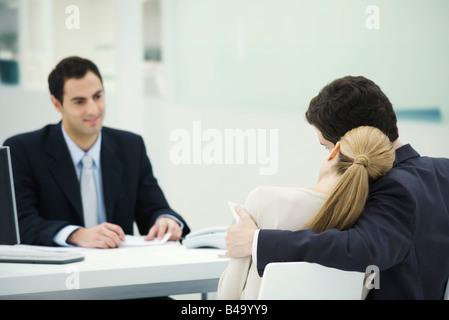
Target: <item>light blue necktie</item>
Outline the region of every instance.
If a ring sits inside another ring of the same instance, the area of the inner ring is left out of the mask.
[[[98,211],[96,190],[95,185],[92,168],[93,160],[90,155],[85,155],[82,160],[83,166],[81,174],[80,182],[81,186],[81,193],[83,209],[84,219],[84,226],[87,228],[95,226],[98,224]]]

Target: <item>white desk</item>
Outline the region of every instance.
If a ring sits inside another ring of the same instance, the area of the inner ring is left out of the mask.
[[[112,249],[91,249],[83,250],[85,261],[60,265],[0,263],[0,299],[130,299],[173,295],[178,294],[216,292],[219,278],[228,264],[229,259],[218,256],[224,254],[224,250],[208,249],[187,249],[178,243],[170,243],[159,246],[137,247]]]

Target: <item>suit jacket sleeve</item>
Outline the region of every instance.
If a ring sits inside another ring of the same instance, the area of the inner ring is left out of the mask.
[[[170,215],[176,218],[184,224],[183,232],[183,236],[190,232],[190,230],[187,224],[182,217],[169,206],[168,202],[153,173],[151,163],[147,155],[143,140],[140,136],[141,156],[139,164],[139,185],[137,193],[136,214],[136,221],[140,234],[147,234],[149,230],[161,215]]]
[[[33,244],[51,246],[55,245],[53,239],[55,233],[65,226],[71,223],[64,219],[47,218],[39,214],[39,208],[44,207],[40,202],[37,190],[37,182],[35,179],[35,171],[32,165],[41,160],[36,157],[32,157],[34,151],[30,151],[29,146],[25,146],[23,141],[19,138],[13,138],[5,141],[4,145],[10,146],[14,179],[17,209],[20,228],[20,233],[21,243]],[[48,201],[58,201],[58,199],[48,199]]]
[[[294,232],[282,230],[261,230],[258,237],[257,254],[258,271],[261,277],[267,264],[271,262],[292,261],[303,261],[312,262],[344,270],[364,272],[369,265],[377,265],[381,270],[393,266],[402,260],[409,250],[412,236],[412,214],[415,204],[407,189],[398,181],[386,177],[377,181],[368,200],[364,211],[354,226],[348,230],[342,231],[332,229],[321,233],[317,233],[311,230],[303,230]]]

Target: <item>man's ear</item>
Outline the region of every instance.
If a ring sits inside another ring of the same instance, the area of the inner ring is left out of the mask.
[[[328,161],[332,160],[336,155],[338,155],[340,148],[340,142],[338,141],[335,145],[335,146],[331,151],[328,158]]]
[[[63,107],[60,101],[53,95],[50,96],[51,101],[55,108],[58,112],[62,113],[62,109]]]

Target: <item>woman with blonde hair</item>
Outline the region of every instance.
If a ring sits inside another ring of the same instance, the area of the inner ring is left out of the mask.
[[[331,229],[345,230],[355,224],[365,205],[371,183],[387,173],[392,168],[395,157],[395,151],[388,137],[376,128],[367,126],[363,126],[348,131],[335,145],[322,165],[320,171],[317,185],[311,188],[258,187],[249,194],[245,202],[244,207],[258,226],[264,229],[280,229],[289,230],[312,229],[319,232]],[[231,258],[227,268],[221,276],[217,292],[219,299],[257,299],[261,281],[251,257]]]

